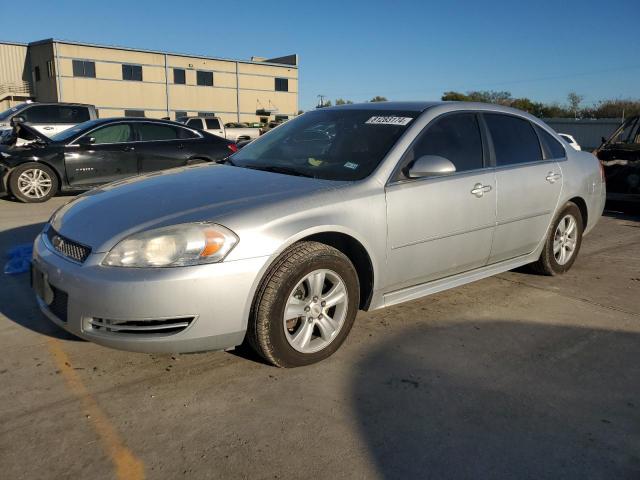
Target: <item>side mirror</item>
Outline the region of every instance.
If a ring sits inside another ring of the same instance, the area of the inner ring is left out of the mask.
[[[96,141],[94,137],[90,137],[84,136],[79,139],[77,143],[81,146],[87,146],[95,144],[95,140]]]
[[[23,123],[25,122],[25,118],[22,116],[14,116],[11,120],[10,122],[11,126],[14,126],[18,124]]]
[[[435,155],[424,155],[415,160],[408,170],[407,175],[410,178],[419,178],[433,176],[445,175],[453,173],[456,171],[455,165],[450,161],[443,157]]]

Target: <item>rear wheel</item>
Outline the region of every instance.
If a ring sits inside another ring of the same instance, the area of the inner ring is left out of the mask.
[[[267,361],[279,367],[293,367],[311,364],[326,358],[335,352],[346,338],[353,324],[359,306],[359,285],[357,273],[349,259],[338,250],[318,242],[300,242],[284,252],[267,274],[257,294],[248,328],[247,338],[252,347]]]
[[[555,220],[549,232],[544,248],[538,261],[531,265],[532,269],[541,274],[552,276],[564,273],[570,269],[577,257],[581,245],[583,229],[583,224],[581,212],[575,204],[570,202],[562,210]]]
[[[37,203],[46,201],[57,193],[58,189],[58,180],[56,175],[51,168],[46,165],[35,163],[28,163],[16,167],[12,172],[9,181],[9,189],[13,196],[19,200],[26,203]]]

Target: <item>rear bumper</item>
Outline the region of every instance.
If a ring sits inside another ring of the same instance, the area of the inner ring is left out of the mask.
[[[244,339],[250,307],[255,287],[269,257],[263,257],[201,266],[170,268],[149,268],[145,269],[104,267],[99,264],[104,254],[91,254],[84,264],[76,264],[54,252],[42,235],[38,235],[34,245],[33,262],[35,269],[44,274],[47,283],[56,294],[55,300],[36,297],[41,310],[53,322],[78,337],[109,347],[130,351],[175,353],[227,349],[239,345]],[[155,328],[160,322],[183,327],[163,330]]]

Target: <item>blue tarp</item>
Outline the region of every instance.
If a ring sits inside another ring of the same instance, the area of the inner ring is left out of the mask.
[[[32,255],[32,243],[15,246],[7,251],[6,256],[8,259],[4,266],[4,273],[6,274],[13,275],[28,272],[30,268],[30,263]]]

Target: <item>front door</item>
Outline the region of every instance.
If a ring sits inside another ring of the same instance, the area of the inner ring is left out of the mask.
[[[473,113],[452,113],[434,120],[424,130],[409,149],[402,162],[402,166],[408,168],[413,161],[424,155],[438,155],[450,160],[456,168],[456,172],[449,175],[412,179],[400,174],[386,188],[388,235],[387,259],[390,282],[387,289],[395,290],[427,282],[484,266],[489,256],[495,223],[496,195],[494,171],[485,168],[484,151],[477,115]]]
[[[543,153],[538,135],[544,135],[548,136],[547,142],[558,142],[542,130],[537,134],[532,124],[528,120],[515,116],[493,113],[484,113],[484,117],[492,140],[496,167],[497,205],[496,229],[489,263],[496,263],[533,252],[544,238],[557,206],[562,187],[562,172],[558,162],[564,154],[564,148],[560,145],[553,145],[550,151],[562,153],[554,155]],[[555,156],[555,158],[544,158],[548,156]]]
[[[117,123],[101,127],[85,135],[94,139],[92,144],[81,145],[82,141],[80,139],[65,147],[65,168],[70,185],[76,187],[87,187],[101,184],[139,174],[138,173],[138,159],[134,143],[132,143],[133,135],[131,123]]]

